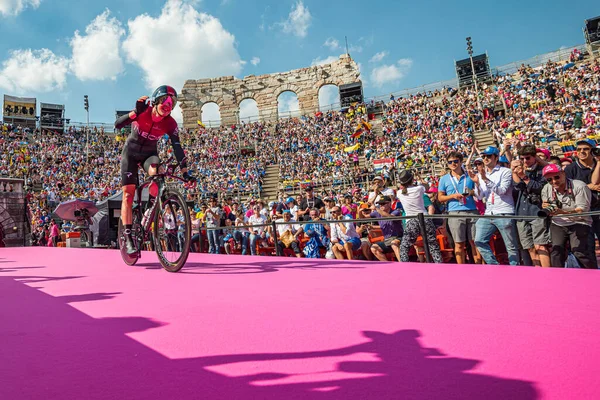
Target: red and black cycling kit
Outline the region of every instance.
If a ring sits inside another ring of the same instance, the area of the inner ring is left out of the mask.
[[[122,185],[138,184],[138,165],[142,164],[145,171],[148,171],[149,167],[160,162],[157,146],[158,140],[166,134],[169,136],[175,156],[183,169],[185,166],[185,155],[180,143],[177,122],[169,115],[158,122],[152,121],[152,113],[153,107],[148,107],[146,110],[132,120],[128,114],[120,117],[115,123],[115,126],[118,130],[127,125],[131,124],[132,128],[122,152],[121,169]]]

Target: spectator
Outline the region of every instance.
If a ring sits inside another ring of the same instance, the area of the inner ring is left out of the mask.
[[[314,195],[313,187],[309,186],[305,188],[306,196],[302,201],[299,206],[299,210],[297,212],[298,216],[302,218],[303,221],[307,221],[311,219],[309,215],[311,209],[316,208],[323,214],[325,213],[325,205],[323,201],[319,198]]]
[[[486,206],[485,215],[494,216],[503,216],[514,215],[514,203],[512,191],[512,174],[510,169],[498,166],[499,151],[496,147],[488,146],[482,153],[485,169],[479,174],[471,173],[470,177],[476,185],[476,190],[479,196],[486,199]],[[504,241],[508,253],[509,263],[513,265],[519,265],[519,261],[514,224],[512,219],[502,218],[480,218],[476,224],[476,231],[475,244],[484,261],[488,264],[499,264],[490,247],[489,243],[494,233],[499,231]]]
[[[220,250],[219,229],[209,229],[212,228],[219,228],[221,225],[221,220],[223,213],[221,209],[218,204],[218,199],[215,197],[211,197],[209,206],[206,211],[206,222],[207,232],[209,247],[209,254],[220,254]]]
[[[371,251],[379,261],[387,261],[386,254],[387,254],[393,251],[398,261],[400,261],[400,239],[402,236],[403,230],[401,220],[392,221],[390,220],[379,221],[379,226],[383,234],[384,240],[371,245]],[[370,218],[392,217],[401,216],[401,210],[391,210],[391,198],[388,196],[382,196],[378,199],[376,210],[371,212]]]
[[[425,188],[421,185],[415,185],[413,173],[407,170],[400,171],[399,180],[402,189],[397,196],[403,206],[406,216],[414,216],[427,213],[424,203]],[[400,261],[405,262],[409,262],[409,253],[410,249],[415,243],[418,237],[421,233],[419,223],[419,221],[415,218],[407,220],[400,247]],[[425,221],[425,230],[426,236],[422,239],[428,241],[431,255],[435,263],[441,263],[443,262],[439,245],[437,241],[436,232],[436,227],[430,218]]]
[[[290,210],[285,210],[283,213],[283,218],[274,221],[281,224],[276,225],[278,233],[278,239],[277,244],[280,254],[283,254],[284,248],[291,248],[296,256],[296,257],[301,258],[302,254],[299,246],[298,235],[302,233],[303,228],[293,222],[297,222],[291,218],[292,216]]]
[[[543,168],[543,176],[550,182],[542,189],[542,206],[545,210],[549,210],[549,215],[553,216],[550,229],[552,242],[551,267],[564,267],[566,259],[566,241],[569,240],[571,251],[583,268],[596,269],[597,265],[591,260],[587,237],[590,235],[592,221],[590,217],[568,217],[569,214],[586,212],[590,210],[591,198],[591,191],[584,182],[567,178],[565,172],[555,165],[551,164]]]
[[[254,204],[252,209],[253,213],[248,219],[248,225],[251,226],[250,231],[249,243],[250,245],[251,255],[257,255],[257,246],[263,241],[267,239],[267,234],[265,226],[257,226],[260,225],[264,225],[267,223],[267,219],[260,213],[261,209],[258,204]]]
[[[340,221],[331,225],[331,236],[332,250],[337,259],[345,259],[344,254],[348,260],[353,260],[353,252],[361,249],[363,254],[367,259],[369,245],[361,242],[360,237],[353,222],[343,222],[344,219],[354,219],[348,215],[344,216],[340,207],[336,205],[331,211],[332,215],[332,219]]]
[[[303,252],[307,258],[320,258],[320,249],[328,249],[330,245],[329,234],[330,228],[329,226],[319,222],[321,220],[320,215],[320,210],[314,208],[309,211],[310,223],[305,225],[304,228],[305,233],[309,240],[305,245]]]
[[[50,236],[51,242],[53,247],[56,247],[60,237],[60,232],[58,226],[55,221],[51,218],[50,227]]]
[[[471,244],[471,248],[473,252],[473,259],[476,264],[481,263],[481,259],[475,245],[474,240],[476,236],[475,226],[477,221],[468,217],[474,215],[479,215],[473,195],[475,187],[474,181],[470,178],[462,164],[463,158],[462,154],[458,152],[450,152],[447,156],[447,161],[450,172],[440,179],[438,190],[438,197],[439,201],[447,203],[447,210],[450,215],[461,215],[461,218],[448,218],[447,225],[454,242],[454,252],[457,263],[462,264],[466,263],[466,245],[468,240]]]
[[[600,210],[600,163],[594,157],[593,152],[596,148],[596,141],[589,139],[581,139],[576,142],[576,156],[575,161],[566,167],[564,171],[567,179],[582,181],[586,184],[591,191],[591,203],[590,208],[593,212]],[[600,217],[597,215],[592,217],[592,232],[587,238],[588,242],[587,247],[590,253],[588,256],[597,267],[597,259],[595,253],[595,241],[597,237],[600,241]]]
[[[519,160],[513,160],[511,164],[514,189],[516,193],[515,216],[538,216],[542,202],[541,197],[542,189],[547,183],[542,174],[543,167],[542,160],[537,157],[535,145],[524,145],[519,149]],[[546,219],[524,220],[517,219],[516,223],[518,234],[522,248],[528,251],[534,266],[550,267],[550,258],[548,246],[551,242],[548,223]]]

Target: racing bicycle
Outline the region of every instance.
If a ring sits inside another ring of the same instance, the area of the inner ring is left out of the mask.
[[[134,265],[141,258],[143,246],[147,244],[153,246],[162,267],[168,272],[178,272],[185,265],[190,251],[191,237],[191,220],[188,207],[182,194],[171,186],[166,184],[166,179],[171,178],[186,183],[184,179],[173,174],[179,165],[172,158],[163,164],[159,164],[158,174],[148,177],[141,185],[137,184],[132,211],[133,216],[131,234],[137,253],[129,254],[126,252],[124,225],[119,217],[118,235],[118,242],[122,258],[127,265]],[[143,203],[142,194],[145,188],[148,188],[155,183],[158,187],[158,193],[155,199]]]

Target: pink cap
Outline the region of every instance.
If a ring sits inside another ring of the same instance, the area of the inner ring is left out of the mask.
[[[562,171],[561,167],[555,164],[552,164],[552,163],[545,166],[542,171],[544,177],[545,176],[551,174],[556,174]]]
[[[547,149],[540,148],[536,149],[537,154],[538,153],[542,153],[549,159],[551,156],[551,154],[549,150]]]
[[[436,193],[438,192],[438,188],[434,186],[430,187],[427,191],[427,193]]]

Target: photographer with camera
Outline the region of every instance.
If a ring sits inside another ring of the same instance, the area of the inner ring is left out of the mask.
[[[547,183],[542,174],[543,167],[542,162],[536,155],[536,147],[530,144],[521,147],[518,153],[519,158],[512,161],[511,165],[514,188],[517,195],[515,206],[515,216],[538,216],[541,209],[542,201],[541,197],[542,189]],[[519,238],[522,248],[528,251],[534,266],[550,267],[550,257],[549,252],[550,236],[548,220],[540,218],[535,220],[517,220],[516,224]]]
[[[567,178],[566,174],[558,165],[550,164],[543,168],[543,175],[549,183],[542,190],[542,205],[543,211],[552,217],[550,231],[552,240],[551,267],[564,267],[567,255],[566,250],[566,240],[570,242],[571,251],[583,268],[596,269],[598,265],[591,259],[588,244],[588,237],[591,233],[592,217],[565,217],[571,214],[586,212],[590,211],[591,197],[591,191],[584,182]]]
[[[600,210],[600,162],[597,161],[600,159],[600,150],[596,146],[596,142],[591,139],[581,139],[576,142],[576,157],[575,161],[566,167],[564,171],[568,179],[583,181],[591,191],[591,205],[590,210],[595,211]],[[589,256],[593,263],[597,266],[597,262],[595,252],[595,244],[596,236],[600,241],[600,216],[592,216],[592,224],[591,233],[588,237],[588,242]]]

